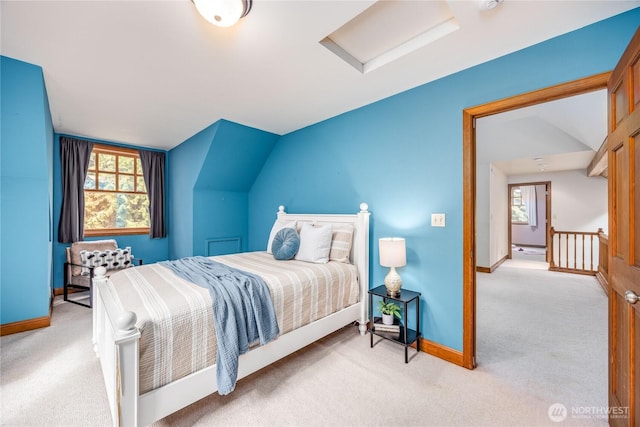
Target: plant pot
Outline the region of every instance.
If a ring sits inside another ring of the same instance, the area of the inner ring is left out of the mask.
[[[384,314],[383,312],[382,317],[382,323],[385,325],[393,325],[394,321],[394,316],[390,314]]]

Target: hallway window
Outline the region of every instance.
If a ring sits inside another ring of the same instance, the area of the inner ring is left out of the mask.
[[[527,210],[523,200],[520,187],[514,186],[511,190],[511,219],[513,224],[525,224],[525,225],[529,223],[528,219]]]

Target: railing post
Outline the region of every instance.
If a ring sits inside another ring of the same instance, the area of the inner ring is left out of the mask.
[[[606,294],[609,295],[608,274],[608,236],[604,234],[603,229],[599,227],[598,231],[599,247],[599,258],[598,271],[595,276]]]
[[[550,269],[555,268],[555,264],[554,257],[555,253],[554,248],[554,239],[555,231],[554,226],[550,227],[550,254],[549,258],[550,262]]]

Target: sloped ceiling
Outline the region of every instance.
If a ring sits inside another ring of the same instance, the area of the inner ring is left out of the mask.
[[[223,120],[214,125],[215,131],[207,154],[201,168],[194,188],[200,189],[236,192],[245,192],[249,191],[277,140],[276,135],[238,125],[234,123]],[[252,155],[244,155],[249,152]]]
[[[232,28],[217,28],[200,17],[189,0],[146,1],[1,1],[0,32],[0,54],[42,66],[56,132],[150,147],[170,149],[221,118],[276,134],[287,133],[464,69],[637,7],[640,1],[624,0],[525,1],[507,0],[493,10],[481,11],[477,1],[442,1],[460,29],[364,74],[355,69],[319,43],[373,4],[370,0],[338,1],[255,1],[251,13]]]
[[[580,95],[516,110],[479,119],[476,126],[477,150],[477,160],[482,163],[492,163],[508,175],[583,169],[587,167],[607,135],[607,99],[605,90]]]

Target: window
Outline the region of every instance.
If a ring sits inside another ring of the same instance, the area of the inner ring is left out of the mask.
[[[513,224],[529,224],[527,210],[522,197],[521,190],[519,186],[515,186],[511,188],[511,219]]]
[[[149,213],[149,203],[140,160],[138,152],[134,150],[95,144],[92,151],[88,171],[84,185],[85,204],[84,231],[85,236],[95,236],[149,233],[150,222]]]

